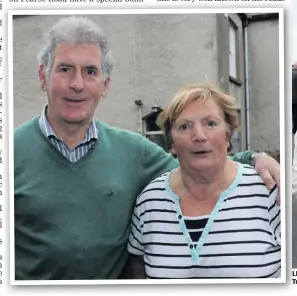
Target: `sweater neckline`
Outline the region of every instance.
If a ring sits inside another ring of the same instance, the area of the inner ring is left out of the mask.
[[[78,169],[98,151],[100,146],[102,133],[102,129],[101,125],[97,122],[95,121],[96,126],[98,131],[98,139],[95,143],[95,144],[82,158],[75,162],[72,162],[65,157],[57,148],[52,145],[48,138],[44,135],[40,129],[39,124],[39,116],[32,120],[34,121],[34,126],[37,131],[38,136],[40,137],[43,145],[54,155],[56,160],[66,166],[69,170],[73,171]]]

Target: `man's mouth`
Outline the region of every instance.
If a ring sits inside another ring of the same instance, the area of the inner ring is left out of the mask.
[[[69,102],[76,103],[82,102],[85,100],[83,99],[79,99],[65,98],[65,100]]]

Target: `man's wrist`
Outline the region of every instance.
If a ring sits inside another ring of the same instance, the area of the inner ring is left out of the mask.
[[[250,160],[250,165],[254,167],[255,167],[256,159],[259,155],[267,154],[264,152],[256,153],[255,151],[252,155],[251,153]]]
[[[252,153],[249,160],[249,164],[254,167],[255,167],[255,157],[257,153],[253,152],[255,153]]]

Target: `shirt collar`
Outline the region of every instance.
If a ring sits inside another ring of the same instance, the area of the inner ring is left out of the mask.
[[[39,124],[40,128],[44,135],[48,138],[54,137],[57,139],[62,141],[55,133],[52,128],[48,120],[46,115],[47,111],[48,105],[46,105],[43,110],[41,115],[39,119]],[[85,135],[85,139],[84,137],[83,143],[88,142],[94,139],[94,140],[98,140],[98,133],[97,128],[95,122],[95,120],[93,119]]]

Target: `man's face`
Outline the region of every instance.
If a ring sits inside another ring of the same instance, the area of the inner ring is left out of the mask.
[[[101,48],[93,44],[77,44],[61,43],[56,48],[54,54],[54,62],[50,74],[46,78],[44,66],[42,64],[39,69],[39,76],[42,90],[47,91],[48,101],[48,118],[58,123],[85,123],[91,121],[94,115],[95,110],[99,102],[101,97],[106,95],[109,84],[109,78],[104,82],[101,64],[102,60]]]

